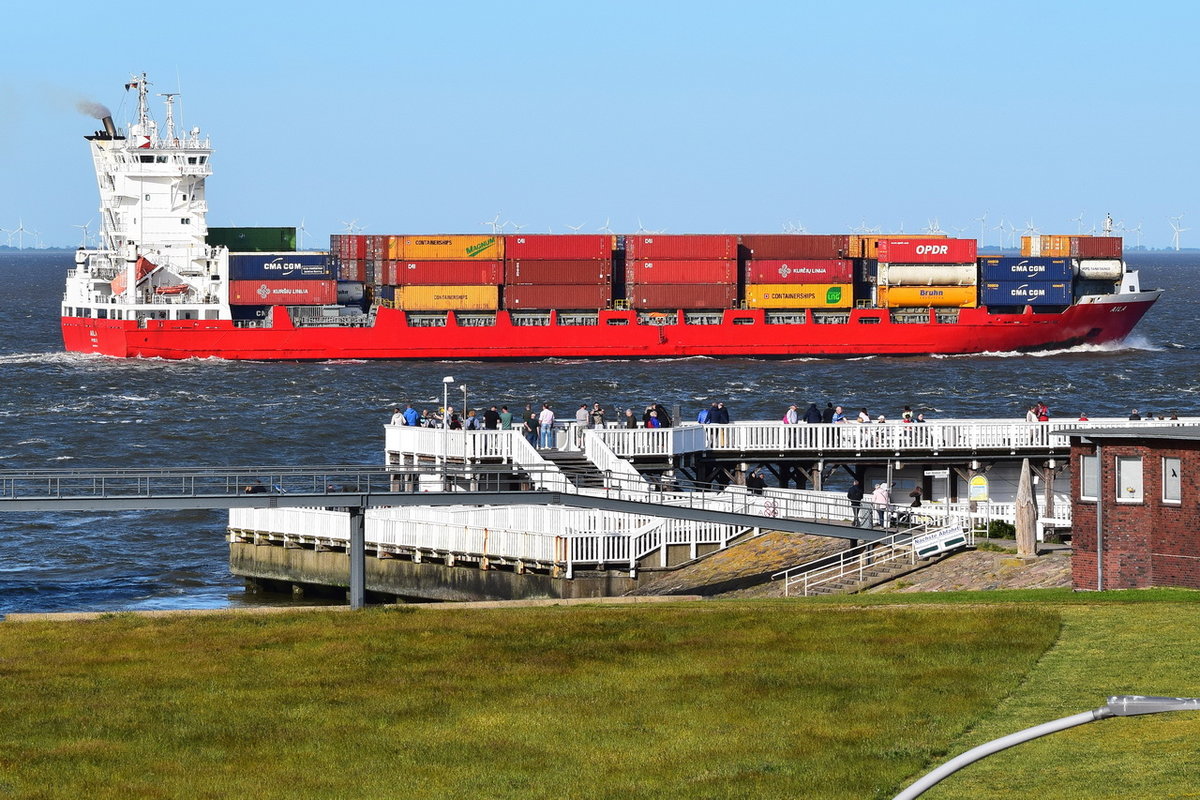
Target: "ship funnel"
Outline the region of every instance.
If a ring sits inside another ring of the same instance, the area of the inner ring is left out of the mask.
[[[111,116],[105,115],[102,119],[102,123],[106,132],[110,138],[117,138],[117,131],[115,125]]]

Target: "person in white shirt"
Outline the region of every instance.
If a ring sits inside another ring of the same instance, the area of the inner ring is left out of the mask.
[[[872,495],[872,502],[874,503],[879,522],[879,527],[886,527],[888,511],[888,507],[891,503],[890,488],[886,483],[878,483]]]
[[[553,428],[555,420],[555,416],[550,407],[550,403],[543,403],[542,408],[538,418],[539,424],[539,448],[546,449],[552,449],[554,446],[554,435]]]
[[[406,421],[402,412],[399,407],[394,407],[392,416],[390,422],[391,425],[405,425]]]

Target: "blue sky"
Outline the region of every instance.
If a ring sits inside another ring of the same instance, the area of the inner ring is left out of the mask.
[[[1189,3],[900,2],[416,3],[297,3],[260,9],[255,3],[162,3],[120,7],[72,1],[58,4],[21,3],[7,11],[0,67],[0,229],[22,222],[49,244],[78,244],[78,225],[95,218],[98,199],[84,137],[98,126],[74,108],[78,98],[104,103],[123,127],[135,97],[121,88],[132,72],[148,72],[154,91],[181,91],[183,123],[211,135],[216,153],[208,187],[209,225],[298,225],[303,219],[313,247],[354,219],[370,233],[481,232],[496,214],[530,232],[639,228],[684,232],[775,232],[796,223],[813,232],[844,232],[861,225],[916,233],[935,219],[951,234],[978,237],[986,211],[985,243],[996,243],[1001,219],[1022,231],[1030,220],[1044,233],[1075,233],[1081,212],[1089,228],[1109,213],[1131,228],[1141,222],[1143,245],[1163,248],[1171,242],[1169,218],[1183,213],[1183,246],[1200,243],[1200,204],[1196,203],[1199,58],[1194,47],[1200,5]]]

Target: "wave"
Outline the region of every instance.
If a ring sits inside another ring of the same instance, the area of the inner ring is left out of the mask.
[[[1143,337],[1137,336],[1118,342],[1111,342],[1100,344],[1082,344],[1067,348],[1032,351],[986,351],[978,353],[952,354],[930,354],[931,359],[988,358],[1038,358],[1057,357],[1065,355],[1098,354],[1111,354],[1135,351],[1146,352],[1161,352],[1165,349],[1155,345]]]

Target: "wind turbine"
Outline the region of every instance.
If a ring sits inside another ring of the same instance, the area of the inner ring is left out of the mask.
[[[1137,248],[1140,249],[1142,245],[1141,239],[1142,233],[1142,222],[1139,221],[1136,227],[1128,230],[1129,233],[1133,233],[1137,238]]]
[[[1068,221],[1073,221],[1077,223],[1077,231],[1079,234],[1083,234],[1084,216],[1084,212],[1082,212],[1076,217]]]
[[[939,219],[935,218],[928,221],[925,231],[927,234],[934,235],[942,235],[946,232],[941,228]]]
[[[15,229],[9,232],[9,242],[11,246],[12,237],[15,233],[18,237],[18,249],[23,249],[23,236],[28,230],[23,225],[23,219],[19,219],[18,227]]]
[[[85,248],[88,246],[89,230],[90,226],[94,220],[94,218],[87,223],[82,225],[72,225],[83,230],[81,246]]]
[[[298,227],[298,231],[300,239],[299,245],[301,251],[305,250],[305,238],[307,234],[306,228],[305,226],[306,218],[302,218]]]
[[[355,219],[350,221],[342,221],[342,223],[345,227],[345,232],[348,234],[354,234],[362,232],[364,228],[358,225],[358,220]]]
[[[999,247],[1002,251],[1005,249],[1005,238],[1004,234],[1006,229],[1006,224],[1004,219],[1001,219],[997,225],[991,229],[999,232]]]
[[[40,232],[31,229],[30,233],[34,238],[35,242],[34,249],[42,249],[43,246],[42,241],[40,238]]]
[[[587,222],[576,225],[566,225],[566,227],[574,233],[578,234],[580,230]]]
[[[974,220],[980,223],[980,231],[979,242],[981,243],[985,240],[985,235],[988,212],[985,210],[980,218]]]
[[[1180,227],[1178,223],[1181,221],[1184,215],[1181,214],[1175,217],[1169,218],[1171,226],[1174,232],[1172,241],[1174,250],[1179,252],[1180,248],[1180,234],[1190,229]]]
[[[1041,234],[1039,230],[1036,226],[1032,217],[1031,217],[1027,223],[1024,234],[1030,236],[1037,235]]]
[[[606,217],[606,220],[603,226],[601,226],[597,231],[611,235],[614,233],[610,227],[610,218]]]
[[[503,226],[498,222],[502,213],[500,210],[492,220],[481,223],[482,225],[491,227],[493,235],[501,233]]]

